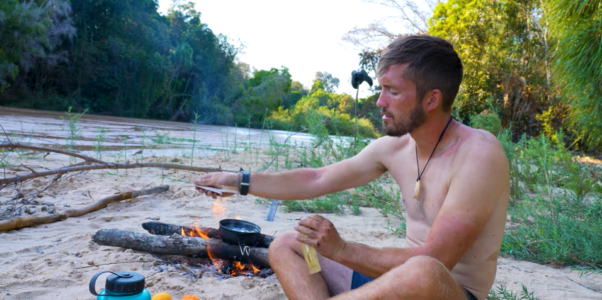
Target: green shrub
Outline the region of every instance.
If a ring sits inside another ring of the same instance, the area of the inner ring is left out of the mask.
[[[483,111],[482,113],[475,115],[470,116],[471,127],[481,129],[488,131],[493,134],[497,136],[502,132],[503,128],[499,116],[495,113],[487,111]]]

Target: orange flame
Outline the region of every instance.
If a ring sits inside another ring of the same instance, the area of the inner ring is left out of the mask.
[[[207,233],[201,229],[198,225],[198,222],[195,222],[195,232],[197,236],[202,238],[206,240],[206,245],[207,253],[214,265],[218,270],[221,269],[222,265],[223,265],[223,261],[216,259],[213,254],[211,250],[211,246],[210,239]]]
[[[197,221],[194,225],[194,230],[188,230],[188,232],[181,226],[181,236],[199,237],[207,240],[206,243],[207,254],[217,270],[221,271],[226,263],[223,260],[215,258],[211,250],[211,241],[207,231],[202,229]],[[237,261],[232,261],[232,267],[230,270],[230,275],[245,274],[257,274],[261,271],[249,262],[250,270],[248,266]],[[226,208],[226,202],[220,197],[213,202],[212,207],[213,217],[220,220],[225,218]],[[240,216],[235,216],[234,219],[240,219]]]
[[[254,264],[249,263],[252,268],[253,272],[253,274],[257,274],[261,271],[253,265]]]

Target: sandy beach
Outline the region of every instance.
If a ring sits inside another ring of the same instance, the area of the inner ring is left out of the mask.
[[[273,222],[266,221],[270,201],[252,196],[235,196],[221,200],[200,195],[189,182],[203,173],[155,169],[133,169],[106,172],[102,170],[74,174],[40,194],[35,201],[57,210],[82,207],[115,193],[149,188],[165,184],[171,186],[167,192],[114,203],[106,208],[81,216],[54,223],[0,233],[0,299],[95,299],[88,290],[89,279],[99,271],[133,271],[145,275],[147,288],[152,293],[167,292],[176,300],[189,293],[203,299],[286,299],[275,275],[264,278],[243,276],[224,279],[208,272],[194,282],[186,271],[166,263],[167,257],[115,247],[99,246],[91,238],[98,230],[114,228],[146,233],[141,224],[150,220],[183,225],[196,224],[216,228],[220,219],[237,217],[258,224],[264,234],[275,235],[291,231],[298,220],[309,214],[304,212],[287,212],[280,206]],[[81,119],[82,138],[76,146],[83,154],[95,157],[93,148],[98,126],[109,128],[103,159],[112,162],[116,159],[135,161],[191,164],[190,147],[176,139],[193,139],[194,128],[192,124],[86,115]],[[521,291],[523,285],[539,299],[602,299],[602,274],[581,275],[571,268],[550,266],[500,257],[494,289],[502,285],[515,293]],[[209,126],[197,126],[196,139],[200,141],[191,160],[194,166],[258,170],[268,159],[268,145],[271,135],[273,143],[283,143],[288,137],[287,132],[272,132],[252,129]],[[0,122],[11,138],[36,145],[64,149],[66,133],[60,113],[0,108]],[[361,215],[343,214],[323,214],[337,226],[343,238],[377,247],[404,247],[404,239],[386,229],[387,219],[374,208],[361,208]],[[52,169],[71,164],[69,157],[60,154],[24,155],[20,157],[13,154],[4,176],[8,177],[30,173],[22,164],[35,170]],[[1,210],[9,207],[7,201],[17,193],[14,187],[6,187],[0,191]],[[27,192],[45,186],[52,178],[33,179],[23,190]],[[150,137],[169,133],[175,140],[169,144],[151,144]],[[301,146],[308,144],[312,136],[297,134],[287,142]],[[49,214],[37,205],[35,215]],[[146,147],[142,158],[139,153],[144,138]],[[103,285],[100,281],[97,285],[98,292]],[[122,140],[127,135],[127,146]],[[300,273],[306,270],[289,270]]]

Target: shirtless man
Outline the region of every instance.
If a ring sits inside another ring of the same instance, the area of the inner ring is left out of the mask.
[[[407,228],[406,247],[380,249],[342,239],[332,223],[323,217],[314,215],[302,219],[294,229],[299,233],[285,233],[278,236],[269,249],[270,262],[287,296],[291,299],[424,299],[485,299],[494,281],[497,259],[504,231],[509,190],[509,166],[503,149],[497,138],[485,131],[473,129],[451,119],[451,108],[462,78],[462,63],[449,43],[439,38],[428,36],[410,36],[396,39],[381,56],[377,73],[382,89],[377,105],[382,108],[384,132],[388,135],[371,143],[355,157],[318,169],[301,169],[277,173],[251,173],[248,192],[261,197],[288,200],[309,199],[366,184],[388,171],[399,185],[407,212]],[[196,180],[196,184],[214,186],[240,186],[243,175],[230,173],[213,173]],[[301,242],[315,246],[323,271],[309,276],[301,249]],[[210,196],[216,196],[211,191],[199,190]],[[415,192],[420,172],[419,192]]]

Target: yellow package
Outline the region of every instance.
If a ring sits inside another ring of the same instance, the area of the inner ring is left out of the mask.
[[[315,249],[307,244],[301,243],[305,261],[308,266],[309,270],[309,274],[313,274],[321,271],[321,269],[316,253]],[[306,237],[305,235],[302,236]]]

